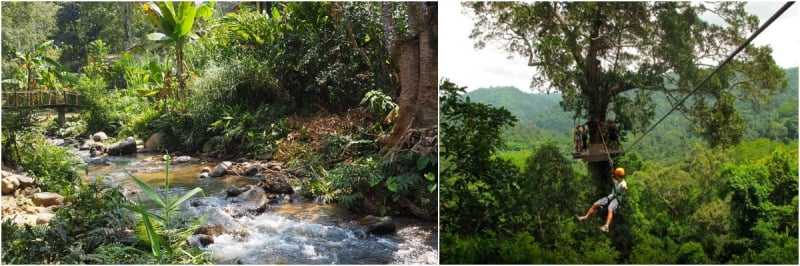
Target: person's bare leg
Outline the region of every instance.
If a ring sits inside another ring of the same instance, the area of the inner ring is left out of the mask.
[[[591,207],[589,208],[587,212],[584,216],[578,217],[578,220],[581,221],[588,219],[594,212],[597,206],[597,205],[593,203]]]
[[[613,209],[612,211],[609,207],[607,218],[605,225],[600,228],[600,230],[604,232],[608,232],[609,228],[609,226],[613,218]]]

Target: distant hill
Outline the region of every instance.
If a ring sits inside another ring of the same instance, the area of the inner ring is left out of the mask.
[[[490,88],[481,88],[465,94],[476,102],[484,103],[496,106],[502,106],[509,110],[512,114],[518,118],[520,124],[531,124],[537,128],[549,130],[564,130],[568,129],[574,124],[569,114],[565,113],[559,105],[561,98],[561,94],[537,94],[525,93],[514,87],[492,87]]]

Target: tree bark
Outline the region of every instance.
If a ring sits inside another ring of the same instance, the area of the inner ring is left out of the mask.
[[[133,37],[131,21],[131,5],[134,3],[127,2],[123,3],[122,16],[122,22],[125,36],[124,37],[124,49],[130,49],[133,45]]]
[[[438,126],[438,84],[437,80],[438,76],[438,27],[437,4],[433,2],[427,2],[423,4],[427,7],[420,13],[423,14],[421,26],[419,30],[420,60],[420,73],[418,103],[416,106],[415,122],[414,127],[423,128]]]
[[[380,18],[386,47],[388,53],[391,53],[393,49],[393,43],[395,39],[395,25],[393,15],[394,8],[392,2],[381,2],[381,14]]]
[[[437,77],[438,73],[437,50],[437,30],[436,3],[424,3],[414,2],[409,4],[409,25],[417,25],[418,28],[409,31],[415,33],[409,37],[395,38],[391,54],[392,60],[397,66],[400,73],[401,91],[398,100],[399,111],[398,118],[389,136],[381,141],[382,147],[380,152],[385,153],[398,145],[406,131],[412,128],[432,127],[438,125],[438,98]]]

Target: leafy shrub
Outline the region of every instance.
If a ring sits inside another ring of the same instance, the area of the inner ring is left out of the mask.
[[[124,263],[146,263],[138,253],[123,249],[125,253],[105,253],[110,245],[133,245],[135,238],[127,229],[132,228],[132,219],[119,205],[126,200],[117,187],[111,187],[101,182],[82,185],[75,193],[65,197],[65,205],[58,210],[54,218],[46,225],[28,226],[19,226],[8,220],[2,223],[2,230],[3,262],[13,264],[80,264],[93,263],[108,264],[119,261],[122,256],[128,256]]]
[[[28,133],[23,135],[21,141],[27,145],[20,145],[21,166],[36,178],[37,185],[46,191],[55,191],[65,195],[71,193],[73,189],[72,186],[80,183],[80,176],[74,171],[75,167],[82,164],[81,160],[66,147],[58,147],[48,144],[43,136],[37,133]]]
[[[28,109],[24,109],[20,110],[2,110],[2,132],[2,143],[5,145],[0,145],[2,148],[2,161],[6,163],[13,164],[19,163],[21,156],[19,152],[19,146],[17,141],[21,136],[21,135],[28,131],[34,126],[33,121],[33,113]]]

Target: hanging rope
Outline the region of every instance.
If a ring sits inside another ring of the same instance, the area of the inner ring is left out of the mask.
[[[730,61],[748,45],[763,31],[768,27],[790,7],[795,3],[793,2],[788,2],[771,17],[755,32],[742,44],[738,48],[716,67],[716,69],[705,78],[702,82],[697,85],[679,102],[668,112],[652,126],[642,135],[634,141],[628,150],[632,151],[642,138],[648,134],[668,116],[677,109],[678,106],[682,106],[685,101],[701,87],[706,83]]]
[[[612,173],[613,175],[614,168],[613,170],[614,166],[613,160],[610,155],[610,152],[607,145],[603,135],[604,135],[600,127],[598,122],[598,128],[599,134],[600,134],[604,149],[606,153],[607,157],[609,161],[610,167]]]

